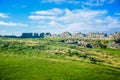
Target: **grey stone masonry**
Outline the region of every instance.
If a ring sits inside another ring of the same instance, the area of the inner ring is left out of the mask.
[[[105,37],[105,34],[103,33],[87,33],[86,36],[88,38],[101,38]]]
[[[74,38],[84,38],[86,36],[84,34],[80,33],[75,33],[71,36]]]
[[[63,32],[65,33],[61,33],[60,36],[62,38],[70,38],[71,37],[71,33],[67,32]]]

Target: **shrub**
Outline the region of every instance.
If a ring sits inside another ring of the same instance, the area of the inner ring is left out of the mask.
[[[102,44],[100,40],[98,40],[97,43],[98,44],[100,48],[105,49],[107,48],[107,45],[103,44]]]
[[[75,55],[77,55],[78,57],[79,53],[79,52],[75,50],[68,50],[69,57],[70,55],[71,57]]]
[[[76,49],[76,46],[74,45],[70,45],[68,46],[72,49]]]
[[[86,46],[86,48],[93,48],[93,46],[92,45],[88,43]]]
[[[90,58],[89,56],[89,60],[93,63],[96,64],[98,62],[103,62],[105,61],[101,59],[96,57],[91,56]]]
[[[83,53],[81,53],[80,52],[79,57],[86,58],[87,58],[87,54]]]

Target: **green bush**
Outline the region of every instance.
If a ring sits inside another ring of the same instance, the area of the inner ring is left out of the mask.
[[[107,45],[103,44],[102,43],[99,39],[97,42],[97,43],[100,48],[105,49],[107,48]]]
[[[90,59],[89,60],[93,63],[96,64],[98,62],[103,62],[105,61],[101,59],[93,56],[92,56],[88,58]]]
[[[80,53],[79,55],[80,59],[82,57],[83,58],[87,58],[87,54],[83,53]]]
[[[68,53],[70,57],[75,56],[75,55],[78,56],[79,54],[79,52],[75,50],[68,50]]]

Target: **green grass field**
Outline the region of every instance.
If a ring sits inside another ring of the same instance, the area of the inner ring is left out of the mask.
[[[100,65],[99,65],[88,63],[77,61],[63,60],[47,58],[33,57],[24,56],[16,55],[0,55],[0,79],[3,80],[120,80],[120,69],[116,69],[111,67]]]
[[[53,39],[55,40],[49,39],[3,39],[1,37],[0,42],[0,80],[120,80],[120,50],[106,49],[90,49],[81,47],[76,45],[70,44],[65,44],[62,42],[60,41],[63,39]]]

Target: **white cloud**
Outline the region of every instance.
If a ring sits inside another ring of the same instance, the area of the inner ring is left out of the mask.
[[[57,3],[55,4],[65,3],[76,4],[80,4],[80,1],[76,0],[42,0],[42,3]]]
[[[7,35],[13,35],[13,34],[17,36],[20,36],[21,34],[21,32],[14,32],[16,31],[12,32],[5,30],[0,30],[0,35],[4,36]]]
[[[49,15],[53,16],[51,15],[55,16],[59,15],[63,13],[63,10],[56,8],[52,8],[54,9],[43,11],[38,11],[34,12],[34,14],[43,15],[49,16]]]
[[[8,22],[0,21],[0,26],[22,26],[20,27],[24,26],[28,26],[26,24],[16,23],[12,22]]]
[[[79,32],[94,32],[99,31],[103,32],[110,31],[113,29],[117,29],[120,28],[120,23],[118,19],[114,17],[110,16],[107,16],[107,11],[105,10],[97,10],[81,9],[72,10],[66,9],[58,9],[57,8],[58,12],[62,12],[59,14],[62,16],[58,16],[59,13],[54,12],[54,11],[52,12],[53,9],[49,10],[45,10],[44,13],[43,12],[41,16],[41,12],[40,10],[39,12],[40,14],[31,14],[29,17],[28,15],[29,19],[30,19],[36,22],[39,26],[42,25],[41,28],[45,27],[47,32],[48,29],[48,31],[52,30],[52,32],[56,32],[58,29],[58,31],[62,31]],[[48,11],[51,11],[52,14],[56,14],[57,15],[47,15],[46,17],[46,12],[48,12],[48,14],[50,13]],[[38,11],[34,12],[35,13]]]
[[[33,15],[28,16],[31,19],[35,20],[35,19],[52,19],[52,20],[60,20],[56,18],[59,18],[63,20],[70,21],[70,20],[73,20],[74,21],[73,18],[70,17],[75,17],[75,20],[80,18],[88,18],[88,19],[93,17],[99,17],[99,15],[106,14],[107,12],[106,10],[98,10],[98,11],[94,11],[94,10],[80,10],[80,9],[77,9],[77,10],[69,10],[69,9],[64,9],[62,10],[62,9],[56,9],[57,10],[57,12],[54,11],[52,8],[51,10],[46,10],[46,11],[37,11],[33,13],[37,13],[37,15],[33,14]],[[51,12],[53,15],[51,15]],[[58,16],[58,15],[61,15],[61,16]],[[38,12],[40,13],[38,14]],[[43,12],[44,12],[44,13]],[[79,17],[78,17],[79,16]]]
[[[54,3],[64,2],[66,0],[42,0],[42,2],[47,3],[56,2]]]
[[[32,12],[33,15],[27,16],[31,19],[37,19],[35,20],[39,19],[37,20],[42,19],[46,19],[44,18],[49,19],[53,19],[57,17],[55,16],[62,16],[65,12],[66,11],[61,9],[55,8],[48,10],[43,11],[45,10],[40,11]]]
[[[0,18],[9,18],[9,16],[4,13],[0,13]]]
[[[51,25],[56,26],[60,24],[54,21],[52,21],[48,23],[50,24],[48,25]]]
[[[86,1],[82,1],[82,5],[93,6],[101,6],[105,4],[111,4],[115,2],[115,0],[88,0]]]
[[[48,16],[45,16],[35,15],[34,15],[27,16],[31,19],[36,20],[39,19],[37,20],[42,19],[48,19],[52,17]]]
[[[65,3],[74,4],[78,4],[90,6],[102,6],[104,4],[111,4],[115,2],[115,0],[42,0],[41,3],[54,3],[58,4]]]

